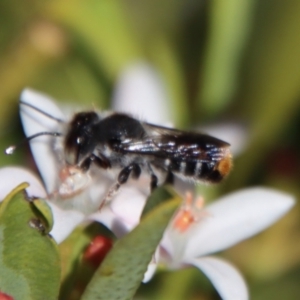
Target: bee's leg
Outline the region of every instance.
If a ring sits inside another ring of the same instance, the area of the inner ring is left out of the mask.
[[[100,210],[106,202],[107,201],[111,199],[118,191],[121,185],[126,183],[128,180],[130,175],[132,174],[133,178],[138,179],[141,173],[141,169],[139,165],[137,164],[130,164],[121,170],[118,176],[118,178],[117,183],[116,183],[109,189],[107,194],[103,200],[102,204],[101,202]]]
[[[133,177],[133,178],[138,179],[141,173],[141,169],[139,165],[134,163],[122,169],[118,176],[118,182],[120,185],[126,183],[131,173]]]
[[[151,192],[156,188],[157,188],[158,183],[158,179],[156,175],[154,173],[152,174],[151,175],[150,186]]]
[[[174,182],[174,174],[170,171],[168,171],[167,176],[166,176],[164,184],[173,184]]]
[[[151,193],[156,187],[157,189],[158,183],[158,179],[153,170],[150,164],[148,164],[149,171],[151,175],[150,182],[150,187]]]
[[[110,163],[108,159],[106,157],[102,156],[100,157],[93,154],[88,157],[81,163],[80,168],[84,171],[85,171],[89,170],[91,163],[94,163],[101,168],[102,168],[106,169],[110,167]]]
[[[132,178],[134,179],[138,179],[140,177],[141,173],[141,167],[139,165],[135,164],[134,168],[132,170]]]

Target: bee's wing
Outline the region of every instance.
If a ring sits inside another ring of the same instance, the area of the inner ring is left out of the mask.
[[[174,135],[178,136],[184,134],[188,133],[187,132],[180,130],[172,128],[161,126],[156,125],[148,123],[142,123],[143,126],[145,130],[149,135],[149,136],[156,135],[162,135],[160,136],[169,135]]]
[[[119,150],[125,153],[130,153],[144,155],[151,155],[160,158],[179,159],[187,161],[196,160],[209,161],[218,161],[224,157],[224,150],[229,148],[229,144],[218,139],[204,134],[190,132],[186,132],[174,129],[154,125],[146,123],[142,123],[147,133],[145,137],[139,140],[126,140],[119,144]]]

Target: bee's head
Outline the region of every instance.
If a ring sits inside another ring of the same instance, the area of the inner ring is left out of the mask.
[[[83,159],[93,152],[97,143],[94,132],[94,126],[99,120],[99,116],[94,112],[83,112],[81,113],[77,113],[69,124],[69,128],[66,135],[64,143],[65,149],[65,158],[67,163],[71,165],[79,164]]]

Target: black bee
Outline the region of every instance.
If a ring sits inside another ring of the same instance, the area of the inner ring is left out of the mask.
[[[158,186],[157,172],[162,172],[166,174],[166,182],[172,183],[174,175],[197,182],[218,183],[229,173],[232,166],[231,154],[228,143],[208,135],[192,132],[182,131],[142,122],[126,114],[120,113],[113,113],[104,117],[93,111],[76,113],[67,128],[66,135],[58,132],[42,132],[28,138],[29,140],[37,136],[44,135],[62,136],[65,162],[69,170],[75,168],[76,172],[87,173],[93,163],[103,169],[114,169],[121,168],[115,185],[109,190],[107,198],[111,198],[121,185],[126,183],[130,176],[138,180],[142,171],[150,173],[151,179],[151,190]],[[6,152],[13,153],[14,147],[9,147]],[[33,106],[22,101],[22,105]],[[45,112],[46,117],[51,117]]]

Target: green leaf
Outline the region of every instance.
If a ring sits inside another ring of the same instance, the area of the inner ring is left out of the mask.
[[[279,147],[285,146],[279,139],[285,140],[284,132],[294,119],[297,125],[299,117],[300,70],[299,65],[300,41],[300,20],[299,16],[300,6],[300,1],[262,1],[264,10],[260,12],[261,18],[255,29],[249,53],[248,62],[246,66],[247,72],[245,78],[244,89],[239,96],[244,102],[244,119],[250,123],[248,142],[248,146],[243,155],[236,160],[234,171],[227,182],[228,189],[232,190],[244,186],[254,178],[256,172],[262,173],[262,161],[269,157],[270,153]],[[292,134],[288,130],[288,135]]]
[[[199,93],[198,110],[203,116],[212,116],[217,114],[227,106],[236,92],[239,78],[239,68],[243,51],[249,35],[256,1],[250,0],[234,0],[230,1],[216,0],[210,2],[210,13],[209,26],[210,30],[204,60],[204,64],[201,71],[202,73],[200,77],[201,80]]]
[[[34,199],[32,202],[33,205],[36,210],[36,214],[40,217],[43,224],[45,228],[45,233],[49,233],[53,227],[53,222],[54,222],[52,213],[51,209],[48,205],[45,200],[41,199]]]
[[[156,248],[170,219],[181,202],[180,198],[173,198],[172,200],[162,203],[145,216],[137,227],[127,235],[116,243],[103,262],[100,267],[96,272],[92,280],[88,286],[81,299],[86,300],[105,299],[131,299],[134,295],[142,280],[148,265],[152,258]]]
[[[115,78],[121,69],[131,61],[138,59],[141,56],[139,47],[130,29],[130,23],[123,10],[121,2],[116,0],[109,0],[95,1],[91,0],[85,1],[80,1],[76,0],[70,5],[68,2],[56,1],[51,2],[48,9],[50,17],[62,22],[78,35],[82,37],[83,41],[89,48],[97,60],[101,68],[103,67],[108,77]]]
[[[109,91],[108,83],[104,76],[95,66],[95,62],[89,55],[80,41],[78,41],[79,47],[75,49],[80,57],[79,58],[74,55],[67,60],[54,63],[52,63],[50,67],[43,69],[43,72],[40,72],[38,80],[32,87],[45,93],[50,95],[58,101],[63,100],[64,102],[69,101],[75,108],[75,105],[91,105],[91,101],[95,101],[95,105],[101,109],[105,108]],[[82,62],[85,57],[88,62]]]
[[[177,126],[181,127],[189,125],[190,120],[187,102],[187,92],[184,84],[185,80],[183,75],[184,71],[180,65],[179,60],[177,56],[171,43],[166,42],[166,38],[163,36],[161,36],[151,41],[151,56],[160,73],[162,74],[163,80],[165,84],[166,91],[168,95],[171,100],[171,103],[168,103],[171,111],[172,120],[175,120]]]
[[[142,217],[144,217],[146,215],[153,209],[158,205],[166,201],[170,200],[175,197],[176,194],[175,193],[170,186],[162,186],[164,187],[159,187],[154,190],[154,191],[148,198],[142,213]]]
[[[33,300],[44,300],[46,295],[47,300],[57,299],[60,281],[60,262],[57,248],[55,242],[47,233],[51,226],[51,220],[47,211],[47,216],[41,215],[47,210],[42,202],[34,200],[35,204],[26,197],[25,189],[29,184],[23,183],[13,190],[4,200],[0,207],[0,291],[11,296],[16,300]]]

